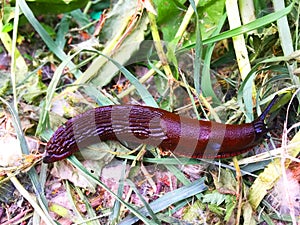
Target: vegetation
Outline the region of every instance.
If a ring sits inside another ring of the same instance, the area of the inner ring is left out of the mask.
[[[299,131],[299,49],[299,24],[300,6],[298,1],[285,0],[285,7],[281,1],[244,1],[218,0],[126,1],[72,1],[19,0],[15,1],[1,1],[0,46],[0,94],[1,100],[0,153],[0,224],[187,224],[298,224],[300,216],[300,202]],[[104,142],[85,148],[84,160],[79,161],[75,155],[53,164],[44,164],[41,159],[46,143],[57,128],[67,119],[94,107],[115,104],[142,104],[160,108],[195,118],[207,119],[223,123],[238,124],[253,121],[277,93],[280,97],[267,120],[271,129],[268,139],[248,153],[236,157],[219,160],[190,159],[172,155],[166,156],[149,146],[128,147],[127,143]]]

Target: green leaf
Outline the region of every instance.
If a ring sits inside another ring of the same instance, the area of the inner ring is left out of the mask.
[[[231,217],[234,210],[236,206],[237,200],[236,196],[234,195],[226,195],[225,204],[226,202],[226,207],[224,220],[227,221],[229,221],[230,217]]]
[[[199,19],[199,17],[195,3],[193,0],[191,0],[190,3],[194,10],[196,18],[196,40],[195,51],[194,70],[194,81],[195,89],[198,95],[200,94],[200,78],[201,62],[203,51],[203,44],[202,40],[203,36],[202,37],[201,31]]]
[[[204,203],[216,204],[218,206],[222,204],[226,199],[226,195],[220,193],[216,191],[215,192],[204,195],[203,200]]]
[[[14,20],[15,12],[15,7],[8,6],[4,6],[3,8],[3,12],[2,16],[3,16],[1,19],[3,24],[9,23],[13,18]]]
[[[162,31],[163,35],[163,40],[167,42],[171,42],[175,36],[176,33],[182,20],[184,15],[184,11],[180,8],[179,8],[175,2],[176,1],[168,1],[154,0],[153,2],[155,7],[157,11],[157,21],[158,25]],[[177,1],[181,4],[182,4],[186,1],[183,0],[182,0]]]
[[[205,25],[200,26],[203,41],[205,39],[206,39],[211,36],[214,31],[216,30],[220,23],[221,17],[223,16],[224,12],[225,4],[225,0],[208,0],[204,1],[200,1],[199,14],[200,19],[201,17],[201,23]]]
[[[46,31],[49,35],[51,37],[55,37],[56,35],[56,33],[54,29],[52,29],[54,28],[44,23],[41,23],[42,26]]]
[[[186,210],[184,210],[184,214],[182,218],[184,221],[191,222],[194,224],[196,223],[194,222],[198,222],[198,224],[205,224],[206,220],[206,217],[204,216],[204,212],[206,208],[206,205],[202,203],[202,202],[198,200],[199,201],[194,202],[194,204],[187,206]]]
[[[210,204],[209,206],[208,204],[208,209],[212,212],[218,215],[219,216],[223,216],[223,212],[224,213],[221,207],[218,207],[218,206],[214,204]]]
[[[201,76],[201,89],[205,97],[212,97],[213,101],[215,104],[219,104],[220,102],[219,98],[218,98],[215,93],[217,91],[213,89],[213,82],[211,76],[211,62],[213,51],[215,47],[215,43],[209,43],[205,49],[204,55],[204,59]],[[219,20],[218,24],[215,30],[214,29],[213,35],[218,35],[221,30],[225,22],[227,17],[225,13]]]
[[[11,31],[13,29],[13,25],[11,23],[7,23],[3,25],[1,32],[7,33]]]
[[[41,76],[35,75],[29,78],[22,87],[24,89],[25,93],[23,96],[24,100],[30,103],[36,102],[40,102],[41,101],[37,101],[40,96],[45,93],[45,90],[47,90],[47,86],[41,81]]]
[[[34,1],[28,1],[28,3],[27,3],[35,14],[58,14],[72,11],[73,10],[84,7],[87,4],[88,0],[36,0]]]
[[[69,16],[65,15],[64,15],[60,22],[56,36],[56,38],[55,42],[59,48],[63,49],[65,45],[66,41],[66,35],[69,31],[69,25],[71,21],[71,18]]]
[[[174,38],[177,31],[182,21],[185,12],[183,7],[178,7],[178,3],[182,5],[186,2],[182,0],[178,1],[167,1],[153,0],[154,4],[158,14],[157,19],[158,24],[163,34],[164,41],[171,42]],[[199,5],[197,9],[199,16],[201,20],[201,24],[205,24],[205,26],[201,25],[200,27],[202,35],[202,39],[207,39],[213,32],[216,28],[219,23],[219,21],[223,14],[225,5],[225,0],[220,0],[216,1],[212,0],[206,1],[200,1]],[[189,38],[189,42],[195,42],[196,38],[194,34]]]

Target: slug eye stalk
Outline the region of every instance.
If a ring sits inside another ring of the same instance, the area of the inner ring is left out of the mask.
[[[259,120],[263,121],[269,113],[272,108],[278,100],[279,99],[279,95],[275,95],[273,99],[271,101],[267,107],[258,118],[257,120]]]
[[[258,118],[252,122],[256,133],[259,136],[263,136],[269,132],[274,127],[267,127],[266,123],[264,121],[266,117],[269,113],[272,108],[278,100],[279,96],[280,95],[275,95],[274,97],[266,108]]]

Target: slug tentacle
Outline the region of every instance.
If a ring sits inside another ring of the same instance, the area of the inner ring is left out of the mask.
[[[271,129],[267,127],[264,121],[266,117],[278,99],[278,97],[280,96],[276,95],[274,97],[267,107],[257,119],[252,122],[254,127],[255,132],[258,139],[257,141],[259,141],[259,139],[265,136]]]
[[[47,144],[43,162],[48,163],[54,162],[65,158],[77,151],[89,145],[100,141],[113,140],[122,142],[126,141],[140,144],[141,143],[147,144],[160,148],[165,151],[170,151],[178,155],[194,158],[223,158],[235,156],[247,151],[256,145],[265,134],[269,131],[264,122],[265,118],[277,100],[278,96],[275,96],[264,112],[254,122],[237,125],[231,125],[207,121],[190,119],[161,109],[144,106],[132,105],[119,105],[99,107],[88,111],[69,120],[63,125],[58,128]]]

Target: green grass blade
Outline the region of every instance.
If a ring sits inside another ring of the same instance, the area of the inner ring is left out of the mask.
[[[200,24],[199,16],[197,10],[194,0],[189,0],[190,3],[194,11],[196,19],[196,39],[195,50],[194,69],[194,83],[196,92],[199,94],[203,91],[201,90],[200,89],[200,75],[202,58],[203,48],[203,44],[201,35]]]
[[[127,182],[133,190],[137,195],[144,205],[146,210],[147,210],[147,212],[151,217],[154,221],[154,223],[159,225],[160,224],[161,224],[159,220],[156,216],[154,212],[152,210],[150,206],[145,200],[138,190],[135,185],[131,180],[127,179]]]
[[[39,34],[43,40],[52,52],[54,52],[54,54],[62,60],[66,57],[66,55],[63,51],[52,39],[47,32],[38,21],[35,17],[31,10],[28,6],[25,0],[19,0],[19,5],[23,13],[34,28]]]
[[[145,162],[154,164],[171,165],[190,165],[201,164],[202,162],[197,159],[184,158],[180,157],[176,158],[148,158],[144,157],[142,161]],[[124,159],[135,160],[136,156],[130,155],[119,155],[121,156],[117,156],[117,158]]]
[[[72,55],[67,57],[63,61],[57,68],[55,71],[50,83],[48,87],[45,99],[45,103],[42,106],[41,114],[36,132],[37,135],[39,135],[44,131],[46,127],[49,123],[48,118],[49,120],[49,114],[51,107],[51,102],[56,90],[57,85],[59,82],[61,74],[63,74],[63,72],[66,66],[70,64],[71,60],[80,52],[77,52]]]
[[[91,218],[91,221],[86,221],[86,224],[89,225],[102,225],[99,223],[101,222],[96,219],[97,217],[97,215],[90,202],[86,195],[83,193],[81,188],[75,186],[74,189],[76,193],[79,197],[81,202],[83,202],[85,204],[87,216],[89,218]]]
[[[32,12],[26,3],[25,0],[20,0],[20,7],[24,14],[28,20],[39,34],[51,51],[53,51],[55,55],[63,61],[67,58],[67,56],[51,38],[49,35],[34,16]],[[126,68],[114,60],[106,56],[99,52],[97,52],[108,59],[115,64],[131,83],[135,86],[145,103],[152,106],[157,107],[157,104],[151,95],[142,84],[139,83],[138,79],[131,74]],[[73,73],[75,73],[75,77],[79,78],[78,77],[81,75],[81,72],[77,70],[77,68],[71,61],[68,65],[68,66]],[[93,91],[92,91],[87,88],[85,90],[90,96],[94,96]]]
[[[249,121],[252,121],[254,117],[253,113],[252,108],[248,107],[248,110],[244,111],[243,101],[243,97],[246,92],[250,92],[250,90],[247,90],[251,84],[257,74],[258,69],[262,64],[266,64],[278,62],[287,62],[294,59],[295,56],[297,59],[297,55],[289,55],[291,56],[287,56],[273,57],[268,59],[262,60],[264,61],[259,62],[254,66],[252,68],[245,79],[241,84],[238,91],[237,100],[240,107],[246,116]],[[247,103],[245,106],[247,107]]]
[[[66,38],[65,38],[69,31],[69,30],[71,19],[68,15],[64,15],[62,18],[57,31],[55,43],[59,49],[63,49],[65,46],[66,42]]]
[[[292,54],[294,50],[293,47],[293,41],[291,35],[291,33],[287,18],[288,17],[284,16],[283,17],[277,20],[277,24],[280,41],[282,48],[283,51],[285,56]],[[277,12],[283,9],[284,9],[284,1],[280,0],[274,0],[273,3],[275,12]]]
[[[16,134],[20,143],[20,148],[21,146],[22,153],[27,155],[30,154],[26,139],[22,130],[21,123],[18,114],[15,110],[7,101],[0,97],[0,100],[5,104],[6,104],[11,114],[12,118],[12,122],[16,132]],[[47,202],[43,189],[40,184],[37,173],[34,167],[32,167],[28,172],[31,181],[37,197],[39,201],[40,205],[44,211],[44,212],[48,212],[48,206]],[[46,215],[50,218],[50,217],[47,213]]]
[[[214,49],[215,45],[214,43],[209,43],[211,44],[208,44],[204,54],[204,59],[202,72],[201,81],[201,89],[205,97],[212,97],[214,103],[216,104],[220,104],[220,100],[219,99],[216,95],[213,89],[213,85],[211,79],[211,74],[210,67],[212,54]],[[221,30],[225,22],[227,17],[225,13],[221,18],[217,28],[216,29],[213,34],[214,35],[218,34]]]
[[[199,179],[193,182],[189,185],[187,185],[173,191],[166,193],[165,195],[149,204],[153,211],[154,212],[156,213],[165,209],[171,205],[177,202],[184,200],[188,198],[204,191],[208,188],[207,187],[204,183],[204,178]],[[135,223],[139,219],[133,215],[129,215],[122,221],[117,225],[127,225]],[[141,213],[146,214],[147,210],[143,207],[140,211]]]
[[[285,8],[276,12],[270,14],[257,19],[252,22],[249,23],[236,28],[231,30],[226,31],[220,34],[207,39],[203,40],[203,45],[206,45],[212,43],[235,36],[246,33],[264,26],[276,21],[282,17],[290,13],[294,6],[294,2]],[[195,43],[194,43],[185,47],[185,48],[190,49],[195,47]]]
[[[122,65],[118,63],[118,62],[111,58],[98,51],[96,52],[101,55],[111,61],[124,75],[130,82],[133,86],[134,85],[139,94],[145,103],[150,106],[157,107],[158,107],[157,103],[149,92],[139,81],[135,76]]]
[[[119,201],[115,201],[114,204],[112,211],[112,212],[109,217],[111,224],[116,224],[120,216],[121,203]],[[117,194],[121,199],[122,197],[122,196],[124,188],[124,182],[126,175],[126,168],[127,160],[124,160],[122,166],[123,166],[118,189]]]
[[[93,180],[96,183],[105,190],[116,198],[116,200],[123,204],[126,207],[132,212],[135,216],[146,224],[152,225],[152,224],[151,220],[147,219],[144,215],[128,203],[126,202],[116,194],[109,189],[111,188],[109,188],[96,177],[92,174],[78,161],[76,157],[72,155],[68,159],[72,164],[86,176]]]

